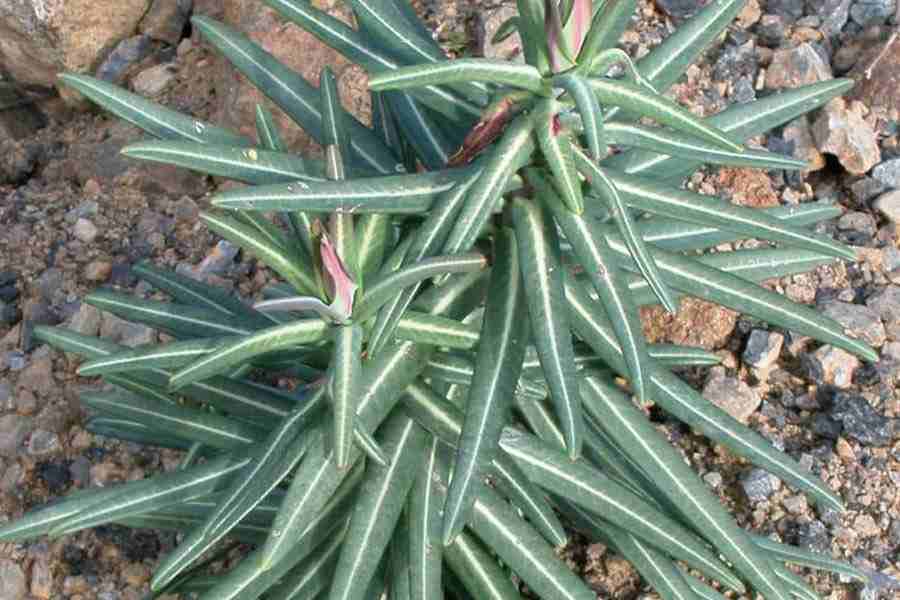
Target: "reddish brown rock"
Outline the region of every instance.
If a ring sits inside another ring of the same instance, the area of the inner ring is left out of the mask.
[[[122,0],[112,5],[94,0],[55,1],[0,3],[0,68],[18,82],[50,87],[55,85],[56,74],[60,71],[89,72],[96,68],[108,52],[120,41],[134,34],[138,24],[150,5],[150,0]]]
[[[723,346],[733,330],[737,319],[737,313],[726,308],[696,298],[685,298],[681,302],[679,311],[673,315],[668,314],[660,307],[644,308],[641,312],[644,333],[649,343],[667,342],[710,349],[715,349]]]
[[[724,192],[732,194],[731,199],[735,204],[753,207],[770,207],[779,205],[778,196],[772,186],[771,180],[764,171],[757,169],[724,167],[720,169],[717,176],[718,187]]]

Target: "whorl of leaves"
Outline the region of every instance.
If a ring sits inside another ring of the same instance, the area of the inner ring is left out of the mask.
[[[594,599],[596,594],[557,555],[573,529],[622,553],[665,600],[716,599],[726,590],[754,590],[769,600],[816,597],[783,563],[796,563],[864,580],[864,573],[830,558],[746,533],[630,397],[664,412],[805,493],[820,507],[842,509],[829,486],[691,389],[671,371],[678,366],[715,364],[717,356],[693,348],[647,343],[638,316],[639,307],[658,303],[672,310],[683,296],[699,297],[875,360],[875,352],[832,321],[757,284],[854,255],[809,227],[840,212],[822,203],[756,210],[685,190],[679,182],[702,164],[801,170],[804,162],[744,146],[743,142],[827,102],[851,86],[839,79],[775,94],[701,119],[662,94],[740,11],[742,0],[714,0],[639,62],[615,47],[635,8],[635,0],[518,0],[518,13],[498,35],[519,34],[525,63],[447,58],[404,0],[349,0],[359,27],[353,28],[301,0],[265,0],[267,4],[369,72],[373,111],[371,128],[343,110],[330,70],[313,86],[245,36],[207,17],[192,20],[199,33],[324,148],[324,159],[291,154],[267,108],[257,108],[257,141],[173,111],[86,75],[64,75],[63,82],[155,138],[125,148],[129,157],[162,162],[250,184],[218,194],[203,219],[212,231],[243,248],[281,278],[255,306],[217,287],[142,263],[134,271],[169,300],[145,300],[121,292],[97,291],[85,300],[98,308],[166,332],[172,342],[131,349],[59,328],[37,328],[38,338],[84,359],[80,374],[102,377],[114,390],[84,394],[82,401],[95,415],[87,427],[100,435],[187,452],[179,469],[140,481],[79,492],[0,528],[2,541],[62,534],[106,523],[178,530],[184,538],[153,575],[151,595],[189,592],[205,600],[366,599],[519,598],[521,585],[542,599]],[[252,548],[224,574],[207,569],[229,549],[229,538]],[[709,255],[698,251],[749,237],[769,244]],[[297,393],[270,386],[274,373],[304,382]]]

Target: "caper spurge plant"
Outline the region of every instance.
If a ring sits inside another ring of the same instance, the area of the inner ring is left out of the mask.
[[[167,303],[101,289],[86,299],[96,307],[167,332],[173,342],[130,349],[58,328],[39,328],[37,336],[60,349],[85,356],[80,374],[105,378],[110,391],[83,394],[82,403],[96,414],[88,427],[98,434],[187,452],[179,469],[123,485],[82,491],[0,528],[2,541],[58,535],[105,523],[176,529],[184,537],[152,577],[153,595],[178,591],[208,600],[327,598],[331,600],[473,598],[595,599],[595,593],[556,554],[573,530],[606,544],[630,560],[659,595],[668,600],[720,599],[726,590],[755,591],[769,600],[816,597],[785,562],[865,577],[856,568],[743,531],[640,408],[647,402],[800,490],[821,507],[841,509],[839,497],[818,478],[698,394],[671,371],[675,366],[715,364],[717,356],[692,348],[646,342],[638,308],[658,303],[673,311],[685,295],[702,298],[875,360],[873,349],[846,335],[837,323],[758,284],[762,280],[800,272],[854,254],[809,227],[840,212],[826,203],[753,210],[689,191],[680,182],[702,164],[800,170],[804,162],[743,146],[744,141],[789,121],[849,89],[849,81],[833,80],[772,95],[701,119],[662,94],[739,13],[741,0],[715,0],[638,62],[615,46],[635,10],[635,0],[518,0],[518,13],[498,34],[519,34],[524,62],[447,58],[404,0],[348,0],[358,27],[351,27],[302,0],[264,0],[267,4],[367,70],[372,94],[372,127],[342,110],[333,73],[325,69],[315,87],[246,37],[211,19],[196,16],[194,26],[270,99],[324,147],[324,159],[292,155],[267,108],[257,108],[257,141],[175,112],[88,76],[65,75],[63,82],[155,138],[125,148],[130,157],[168,163],[250,184],[218,194],[203,219],[210,229],[251,253],[282,279],[254,306],[223,290],[143,263],[136,273],[171,299]],[[212,574],[207,567],[231,548],[224,540],[244,541],[249,551],[228,572]],[[703,253],[704,249],[750,237],[767,243],[731,252]],[[297,393],[270,385],[276,372],[304,382]]]

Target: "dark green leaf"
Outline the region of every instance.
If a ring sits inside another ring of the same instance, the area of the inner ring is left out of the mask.
[[[252,147],[252,142],[243,137],[224,129],[164,107],[124,90],[119,86],[88,76],[67,73],[60,75],[59,79],[63,84],[68,85],[117,116],[137,126],[157,138],[190,141],[209,144],[218,144],[227,146]]]
[[[174,165],[203,173],[253,184],[267,184],[296,181],[321,181],[324,177],[324,164],[319,160],[299,157],[291,154],[260,149],[219,146],[203,143],[179,141],[148,141],[128,145],[121,152],[128,157]]]
[[[569,454],[573,460],[581,454],[581,408],[575,373],[574,351],[566,313],[563,285],[563,270],[555,224],[537,203],[521,198],[514,198],[512,211],[529,315],[533,337],[555,407],[563,429]]]
[[[389,419],[385,426],[383,444],[389,456],[389,466],[385,469],[373,469],[366,472],[346,537],[354,543],[343,545],[336,569],[330,595],[335,600],[362,600],[367,587],[377,568],[383,552],[387,546],[400,515],[425,450],[425,432],[411,420],[401,415]]]
[[[497,444],[521,370],[529,334],[528,320],[521,318],[522,311],[527,310],[514,233],[511,228],[504,228],[496,235],[493,266],[481,337],[486,343],[480,345],[469,392],[469,398],[452,480],[443,512],[443,541],[445,546],[461,532],[468,519],[483,469],[490,463],[497,450]]]

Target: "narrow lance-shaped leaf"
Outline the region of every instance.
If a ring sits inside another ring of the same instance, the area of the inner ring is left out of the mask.
[[[389,468],[367,471],[351,520],[347,536],[353,543],[343,545],[335,572],[330,595],[335,600],[362,600],[368,585],[374,575],[383,551],[387,546],[405,504],[408,493],[412,485],[425,448],[425,433],[417,424],[399,413],[385,424],[383,445],[389,456]]]
[[[554,494],[561,496],[614,523],[658,547],[673,557],[686,562],[712,576],[724,580],[733,578],[725,565],[687,529],[629,490],[582,461],[572,462],[562,453],[532,436],[508,427],[501,437],[501,448],[512,456],[533,481]]]
[[[441,125],[440,121],[412,96],[412,92],[396,91],[385,92],[385,96],[396,119],[397,125],[402,134],[401,139],[408,172],[415,172],[418,160],[429,170],[439,170],[446,166],[457,144]]]
[[[253,213],[249,211],[235,211],[231,215],[241,223],[248,226],[253,230],[255,235],[259,236],[267,244],[295,257],[300,258],[292,252],[295,247],[289,242],[285,233],[282,229],[263,215],[258,213]]]
[[[642,400],[646,397],[645,364],[648,356],[640,321],[633,307],[632,299],[623,275],[615,263],[614,255],[603,236],[598,235],[589,218],[578,216],[565,209],[539,174],[529,170],[527,177],[546,205],[550,207],[586,271],[594,288],[598,293],[608,317],[615,329],[628,366],[631,384],[635,395]]]
[[[472,59],[460,59],[438,63],[416,65],[378,73],[370,77],[369,88],[375,91],[400,90],[431,85],[442,85],[474,81],[487,82],[525,89],[534,92],[541,92],[544,85],[539,71],[530,65],[522,65],[509,62],[474,58]]]
[[[446,574],[447,582],[444,587],[452,586],[453,582],[450,575],[455,575],[461,582],[461,587],[473,597],[482,600],[518,600],[522,597],[509,576],[500,566],[496,560],[473,535],[465,531],[461,535],[457,536],[452,545],[444,549],[444,554],[451,573]]]
[[[268,326],[271,322],[236,296],[223,289],[175,272],[159,268],[149,261],[142,261],[132,268],[133,273],[157,288],[170,294],[179,302],[205,306],[242,321],[246,320],[251,325]]]
[[[481,334],[482,343],[479,348],[469,394],[468,407],[459,444],[454,472],[443,513],[443,541],[446,546],[460,533],[468,520],[484,467],[490,463],[497,450],[497,444],[502,426],[505,421],[522,367],[529,334],[528,320],[521,318],[522,312],[527,309],[516,244],[515,232],[504,226],[495,237],[494,262]]]
[[[471,325],[465,324],[453,319],[425,314],[411,310],[399,321],[395,334],[396,340],[405,340],[427,345],[469,350],[475,347],[479,340],[479,329]]]
[[[296,211],[362,213],[418,214],[428,211],[437,196],[457,184],[464,174],[458,171],[450,172],[441,172],[366,178],[345,181],[301,182],[255,186],[223,192],[213,198],[212,203],[221,208],[271,211]]]
[[[343,544],[347,542],[345,528],[334,533],[328,542],[305,561],[294,568],[272,588],[266,594],[267,600],[295,600],[301,598],[316,598],[326,591],[333,577],[336,560]]]
[[[483,269],[488,265],[484,255],[474,253],[463,254],[428,258],[379,278],[370,285],[363,296],[354,314],[355,319],[364,319],[373,314],[399,290],[416,284],[429,278],[444,274],[472,272]]]
[[[795,598],[798,600],[821,600],[820,596],[811,589],[809,585],[805,580],[782,565],[773,564],[773,570],[783,586],[785,591],[783,596]]]
[[[439,461],[439,454],[450,450],[435,436],[430,436],[427,446],[425,459],[420,465],[410,493],[407,510],[409,525],[410,572],[410,600],[439,600],[443,597],[442,588],[442,576],[443,550],[441,542],[441,528],[440,509],[446,496],[446,489],[449,473],[440,470],[448,465],[448,461]]]
[[[670,291],[663,280],[653,257],[636,227],[634,220],[617,187],[604,171],[576,149],[573,154],[579,169],[583,172],[588,180],[606,202],[609,211],[613,216],[620,233],[628,246],[631,256],[653,292],[667,311],[674,313],[677,309],[677,305]]]
[[[484,473],[493,480],[496,486],[523,514],[548,542],[555,546],[564,545],[567,539],[565,531],[543,494],[508,457],[497,452],[489,465],[483,465]],[[417,422],[448,445],[457,445],[462,432],[464,418],[460,410],[447,396],[443,397],[429,385],[421,382],[408,386],[405,391],[403,409]]]
[[[547,73],[550,68],[547,42],[543,27],[544,21],[544,0],[516,0],[517,7],[520,19],[520,36],[523,48],[523,52],[526,62],[536,68],[542,73]]]
[[[259,355],[319,341],[326,336],[328,324],[319,319],[308,319],[295,321],[262,330],[255,334],[225,345],[216,351],[197,360],[175,373],[170,380],[170,388],[174,390],[223,372],[232,367]]]
[[[349,157],[350,144],[350,136],[346,124],[347,118],[341,105],[339,93],[335,76],[332,70],[326,66],[320,71],[319,82],[320,101],[322,112],[323,146],[337,146],[340,155]],[[342,177],[331,177],[336,180]]]
[[[482,486],[475,503],[472,530],[491,547],[504,562],[509,565],[524,582],[541,597],[565,600],[595,600],[596,596],[568,567],[555,553],[552,547],[526,522],[518,517],[514,510],[498,496],[496,492],[486,486]]]
[[[402,514],[397,523],[388,548],[389,583],[392,600],[411,600],[410,593],[410,541],[408,525],[408,520]]]
[[[522,27],[522,19],[518,16],[513,16],[504,21],[496,30],[490,42],[496,46],[500,44],[511,36],[519,31]]]
[[[335,461],[337,468],[342,469],[349,467],[350,449],[353,442],[354,419],[356,411],[357,387],[360,378],[363,331],[360,325],[352,324],[336,327],[334,335],[334,349],[332,367],[331,393],[334,417],[333,431],[335,452]]]
[[[359,279],[358,284],[365,289],[367,281],[377,273],[386,257],[387,249],[393,246],[395,236],[393,224],[390,215],[374,213],[360,216],[356,223],[355,231],[356,237],[355,243],[358,263],[356,269]]]
[[[112,84],[86,75],[64,74],[59,77],[62,83],[73,88],[115,115],[137,126],[153,136],[163,139],[181,140],[230,146],[249,147],[253,145],[250,140],[224,129],[164,107]]]
[[[678,28],[638,62],[638,68],[643,76],[649,80],[658,90],[664,91],[677,81],[688,67],[732,22],[745,4],[744,0],[720,0],[706,5],[694,16],[680,24]]]
[[[81,395],[81,401],[85,407],[107,415],[115,416],[138,422],[149,422],[169,433],[193,442],[199,442],[214,448],[229,449],[251,444],[264,438],[266,431],[253,425],[190,407],[154,401],[132,394],[119,391],[105,393],[85,393]]]
[[[153,344],[141,346],[106,356],[90,360],[79,367],[78,374],[87,377],[146,369],[160,369],[179,368],[213,352],[225,345],[241,340],[239,336],[195,339],[165,344]]]
[[[280,152],[253,148],[239,148],[184,141],[148,141],[131,144],[122,150],[122,155],[143,160],[174,165],[207,174],[252,184],[261,184],[297,181],[320,181],[325,177],[324,166],[321,161]]]
[[[245,466],[250,460],[224,455],[199,466],[183,471],[165,473],[151,479],[136,481],[104,488],[93,488],[72,493],[63,501],[29,512],[22,518],[0,527],[0,541],[13,542],[46,534],[55,528],[67,528],[80,520],[101,523],[114,519],[123,514],[136,514],[144,510],[150,511],[162,506],[178,503],[190,498],[206,495],[225,484],[229,478]],[[127,506],[121,502],[111,503],[112,498],[127,499]]]
[[[663,250],[678,251],[707,249],[722,243],[729,243],[741,239],[739,234],[722,230],[714,226],[698,224],[685,221],[668,221],[649,219],[639,223],[639,229],[644,240]],[[812,202],[800,205],[780,206],[760,210],[770,216],[789,224],[801,227],[813,224],[840,216],[842,210],[835,205],[825,202]]]
[[[376,464],[382,467],[387,467],[388,463],[388,459],[376,439],[372,436],[358,423],[354,423],[353,436],[357,447],[371,460]]]
[[[596,96],[585,79],[573,74],[565,74],[553,78],[553,85],[564,89],[572,98],[575,103],[581,118],[581,124],[587,140],[591,156],[595,160],[599,160],[604,157],[609,143],[605,131],[607,127],[604,123],[602,110]]]
[[[563,30],[562,18],[557,0],[544,0],[544,32],[546,37],[551,70],[556,73],[566,70],[575,60],[574,53]]]
[[[302,294],[313,293],[318,288],[311,272],[303,267],[295,255],[288,250],[269,243],[247,226],[227,216],[220,214],[204,213],[201,217],[207,226],[220,235],[253,253],[262,261],[281,275]]]
[[[339,488],[353,469],[338,470],[327,451],[324,436],[319,433],[307,451],[303,461],[295,472],[270,529],[269,534],[259,553],[256,568],[261,572],[277,571],[280,565],[295,553],[294,543],[299,534],[309,528],[315,521],[315,517]],[[355,448],[352,450],[354,463],[360,454]]]
[[[294,546],[293,551],[269,570],[260,570],[261,550],[256,550],[246,556],[236,567],[224,574],[218,574],[214,587],[200,596],[200,600],[245,600],[258,598],[274,585],[318,548],[325,546],[327,542],[342,536],[348,513],[352,508],[364,469],[361,461],[332,493],[329,500],[310,520],[305,529],[299,530],[292,539]],[[278,509],[277,502],[273,508]],[[266,531],[271,528],[267,524]],[[283,496],[276,500],[281,501]]]
[[[221,312],[209,308],[178,303],[170,303],[137,298],[131,295],[101,289],[92,292],[85,298],[85,302],[101,310],[110,312],[124,319],[145,324],[181,337],[209,337],[235,335],[246,335],[254,331],[254,326],[222,318]]]
[[[464,252],[471,248],[502,194],[507,183],[514,172],[525,164],[534,146],[531,139],[532,125],[531,118],[519,117],[508,127],[495,150],[491,154],[456,218],[455,223],[443,247],[443,253],[450,254]]]
[[[715,226],[743,235],[791,245],[797,247],[855,261],[855,254],[844,246],[800,228],[794,227],[762,211],[735,205],[718,198],[700,195],[686,190],[674,189],[651,179],[609,171],[604,171],[627,204],[633,208],[655,213],[671,215],[700,224]],[[580,166],[587,166],[586,162],[575,154]]]
[[[264,148],[272,151],[281,152],[287,152],[288,149],[282,137],[277,124],[270,110],[263,104],[257,104],[255,111],[255,120],[257,135],[260,145]]]
[[[406,3],[393,0],[380,0],[376,2],[365,2],[358,0],[351,0],[351,5],[360,25],[360,30],[402,64],[440,63],[447,60],[443,50],[416,14]],[[468,100],[479,106],[486,104],[490,93],[489,87],[485,83],[471,82],[462,82],[448,87]]]
[[[751,534],[751,541],[767,552],[775,559],[794,564],[836,573],[865,583],[869,578],[864,571],[844,561],[834,559],[827,554],[777,542],[767,537]]]
[[[652,118],[662,124],[709,141],[727,150],[740,151],[742,147],[733,141],[724,133],[695,116],[665,97],[651,94],[647,89],[633,83],[619,80],[613,80],[600,77],[586,80],[603,105],[620,106],[638,115]]]
[[[691,135],[659,128],[627,123],[610,122],[603,125],[603,131],[608,139],[608,143],[677,156],[682,159],[693,159],[704,163],[753,168],[794,170],[805,169],[808,165],[805,161],[765,151],[745,150],[738,152],[723,149]]]
[[[565,546],[568,541],[568,536],[564,527],[543,491],[533,482],[528,477],[509,456],[502,452],[498,452],[491,463],[492,470],[489,476],[498,492],[507,498],[514,507],[518,509],[539,534],[553,547],[558,548]]]
[[[584,203],[581,186],[581,179],[575,165],[573,154],[573,143],[571,132],[563,128],[559,119],[560,104],[556,100],[548,99],[537,104],[534,114],[536,135],[542,153],[553,175],[553,182],[567,208],[578,216],[584,212]]]
[[[749,282],[739,277],[678,254],[658,251],[653,253],[668,284],[689,294],[695,294],[742,312],[757,316],[777,325],[830,343],[859,355],[870,361],[877,361],[877,353],[863,341],[852,338],[845,334],[841,326],[829,318],[806,306],[794,303],[775,292]]]
[[[614,544],[615,549],[634,565],[643,577],[664,600],[698,600],[680,571],[669,557],[644,541],[610,524],[603,530]]]
[[[715,546],[756,589],[767,597],[783,598],[782,592],[764,554],[752,544],[746,533],[738,527],[724,508],[692,470],[676,454],[650,423],[628,400],[622,393],[599,379],[588,377],[582,385],[586,410],[592,410],[595,419],[610,437],[642,466],[661,493],[677,506],[683,517],[691,521],[695,530],[702,532]]]
[[[512,213],[525,289],[532,334],[557,413],[566,436],[566,442],[570,458],[575,459],[580,455],[582,422],[580,401],[575,372],[574,353],[563,293],[563,270],[555,224],[536,202],[522,198],[514,198],[512,206]]]

